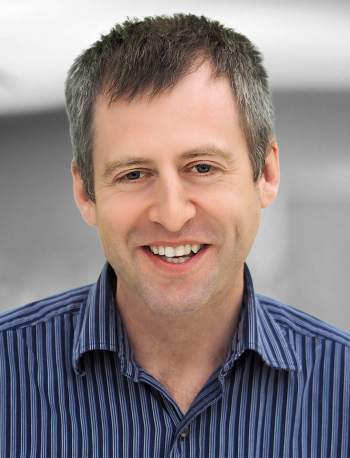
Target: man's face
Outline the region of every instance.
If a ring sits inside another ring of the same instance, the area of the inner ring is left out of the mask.
[[[253,183],[253,172],[244,135],[239,125],[235,101],[228,78],[211,79],[209,66],[202,66],[200,70],[187,76],[169,93],[163,93],[151,100],[145,96],[129,103],[122,99],[109,108],[101,97],[96,106],[94,129],[94,161],[96,204],[89,201],[88,208],[83,215],[90,224],[97,225],[103,249],[118,278],[117,300],[131,301],[162,315],[176,316],[190,314],[226,298],[243,285],[243,265],[252,245],[259,225],[261,204],[261,189]],[[180,254],[180,262],[174,263],[172,248],[184,246],[187,253],[190,245],[204,246],[197,254]],[[151,253],[152,246],[166,247],[164,256]]]

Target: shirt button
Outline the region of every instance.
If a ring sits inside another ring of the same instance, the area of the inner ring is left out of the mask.
[[[180,436],[184,438],[188,436],[189,432],[189,426],[187,426],[180,434]]]

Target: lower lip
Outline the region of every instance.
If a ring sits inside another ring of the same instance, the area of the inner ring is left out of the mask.
[[[161,269],[164,272],[168,272],[173,274],[185,272],[192,268],[196,266],[205,255],[210,245],[206,245],[194,256],[193,256],[187,261],[179,263],[168,262],[158,256],[153,254],[148,247],[142,247],[142,249],[151,262],[155,264],[157,268]]]

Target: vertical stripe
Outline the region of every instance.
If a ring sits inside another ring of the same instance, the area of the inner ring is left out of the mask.
[[[350,367],[350,349],[348,346],[344,352],[344,358],[342,362],[344,369],[344,376],[342,380],[343,388],[342,393],[343,391],[342,414],[342,436],[341,456],[345,456],[350,455],[350,449],[349,445],[350,439],[350,385],[349,381]]]
[[[96,385],[97,394],[101,423],[101,428],[102,455],[100,451],[100,456],[107,457],[111,456],[111,453],[109,449],[109,437],[111,436],[110,423],[110,415],[109,402],[107,402],[106,397],[108,391],[105,387],[106,373],[104,369],[104,357],[101,351],[95,351],[93,355],[94,356],[93,361],[94,370],[93,377],[95,381]]]
[[[30,436],[30,431],[31,427],[29,418],[30,418],[29,412],[28,399],[28,387],[26,382],[27,376],[27,355],[26,346],[22,335],[23,329],[17,329],[16,336],[18,344],[18,359],[23,363],[18,365],[19,369],[19,392],[21,428],[20,439],[21,437],[20,450],[19,456],[23,458],[26,454],[26,451],[29,450],[28,435]]]
[[[35,328],[29,326],[26,330],[26,339],[29,350],[28,353],[28,374],[27,381],[29,378],[30,406],[30,457],[34,458],[38,456],[38,446],[41,428],[41,413],[39,396],[37,379],[38,373],[38,366],[33,351],[36,347],[36,335]]]
[[[39,434],[38,430],[38,435],[40,434],[40,456],[44,457],[46,456],[50,456],[51,452],[49,445],[51,441],[51,436],[48,429],[51,424],[51,419],[50,419],[47,401],[48,398],[46,388],[47,378],[49,377],[46,362],[47,354],[45,332],[45,324],[40,324],[37,328],[36,350],[38,366],[38,386],[40,394],[41,424],[41,429]]]
[[[262,375],[259,396],[259,418],[256,431],[257,451],[262,451],[264,446],[264,440],[266,424],[265,420],[266,404],[266,396],[268,392],[269,368],[264,364],[262,371]]]
[[[94,432],[88,427],[91,425],[89,404],[88,401],[88,397],[86,393],[86,377],[78,377],[76,378],[78,401],[79,401],[80,417],[80,426],[78,423],[78,428],[80,428],[81,440],[82,444],[81,448],[83,457],[92,456],[91,449],[91,434]]]
[[[18,387],[19,383],[18,376],[18,366],[16,362],[17,345],[16,336],[13,331],[8,331],[8,346],[9,356],[10,378],[10,402],[11,410],[14,414],[10,417],[11,436],[10,444],[11,450],[15,456],[19,454],[18,446],[18,442],[20,435],[20,428],[19,421],[20,417],[19,402],[19,391]]]
[[[261,406],[259,401],[260,401],[259,393],[261,392],[262,374],[262,365],[258,363],[259,356],[255,354],[251,357],[253,357],[254,361],[252,361],[251,369],[252,373],[251,392],[250,409],[249,422],[247,422],[248,432],[245,434],[248,434],[248,445],[247,456],[256,456],[257,452],[257,434],[259,414]]]
[[[9,354],[7,342],[7,333],[0,333],[0,396],[0,418],[1,422],[0,427],[0,447],[1,457],[5,457],[10,455],[10,450],[11,446],[10,441],[11,435],[11,431],[9,431],[9,424],[11,420],[12,413],[10,405],[10,383],[11,385],[9,362]]]

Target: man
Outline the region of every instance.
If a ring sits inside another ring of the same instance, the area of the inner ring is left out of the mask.
[[[0,320],[1,414],[1,456],[104,457],[343,457],[350,456],[350,335],[267,297],[254,294],[252,281],[245,262],[259,226],[260,211],[275,199],[279,182],[278,148],[273,134],[273,112],[261,56],[247,38],[203,17],[177,15],[129,21],[117,26],[76,60],[67,77],[66,92],[74,154],[72,165],[75,200],[86,222],[97,227],[107,262],[96,284],[72,290],[4,314]]]

